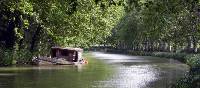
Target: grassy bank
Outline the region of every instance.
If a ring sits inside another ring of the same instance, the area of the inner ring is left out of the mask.
[[[185,77],[181,79],[175,84],[174,83],[172,88],[199,88],[200,86],[200,54],[194,54],[180,53],[164,52],[149,52],[139,51],[123,50],[107,50],[107,52],[116,53],[120,53],[132,55],[141,56],[153,56],[158,57],[171,58],[177,60],[186,64],[190,66],[190,70],[186,75]]]

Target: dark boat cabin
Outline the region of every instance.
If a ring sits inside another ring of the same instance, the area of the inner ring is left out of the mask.
[[[66,60],[67,61],[73,62],[77,62],[82,59],[82,55],[83,49],[77,48],[64,48],[56,47],[52,47],[51,50],[51,57],[54,58],[58,58],[56,59],[62,58]]]

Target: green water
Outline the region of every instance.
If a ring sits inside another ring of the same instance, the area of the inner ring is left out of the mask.
[[[112,70],[111,71],[108,65],[106,65],[99,60],[89,58],[89,64],[81,66],[51,66],[31,67],[12,67],[0,68],[0,88],[92,88],[94,83],[92,82],[100,80],[105,80],[111,74]]]
[[[89,64],[85,65],[73,66],[46,66],[34,67],[30,66],[24,67],[0,67],[0,88],[165,88],[169,87],[171,83],[175,83],[176,80],[184,76],[184,73],[188,70],[187,66],[181,63],[172,60],[160,58],[150,57],[144,57],[132,56],[116,54],[110,54],[100,53],[94,52],[86,55],[88,60],[89,60]],[[92,55],[93,57],[89,56]]]

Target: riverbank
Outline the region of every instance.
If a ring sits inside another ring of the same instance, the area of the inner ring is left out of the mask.
[[[200,54],[193,54],[181,53],[165,52],[149,52],[139,51],[123,50],[108,50],[105,52],[114,53],[119,53],[131,55],[140,56],[153,56],[158,57],[171,58],[177,60],[186,64],[190,66],[191,67],[199,67],[200,65]]]
[[[107,52],[112,53],[119,53],[131,55],[140,56],[151,56],[158,57],[171,58],[177,60],[186,64],[190,66],[190,70],[186,75],[184,78],[180,79],[181,80],[176,83],[178,84],[174,84],[173,88],[198,88],[200,85],[200,54],[194,54],[180,53],[164,52],[147,52],[139,51],[123,50],[107,50]]]

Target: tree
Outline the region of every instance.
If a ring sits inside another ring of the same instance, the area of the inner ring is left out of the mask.
[[[74,47],[86,47],[103,42],[106,37],[110,35],[111,30],[116,24],[123,15],[124,13],[124,7],[120,4],[120,1],[112,1],[112,2],[105,0],[100,1],[92,0],[42,0],[44,1],[36,0],[4,0],[0,2],[0,12],[4,14],[0,15],[1,22],[0,29],[0,43],[2,44],[2,48],[8,49],[8,48],[12,51],[14,51],[13,54],[22,53],[14,59],[21,63],[26,63],[30,61],[33,56],[48,54],[49,50],[51,46]],[[27,52],[31,54],[24,55],[23,52]]]

